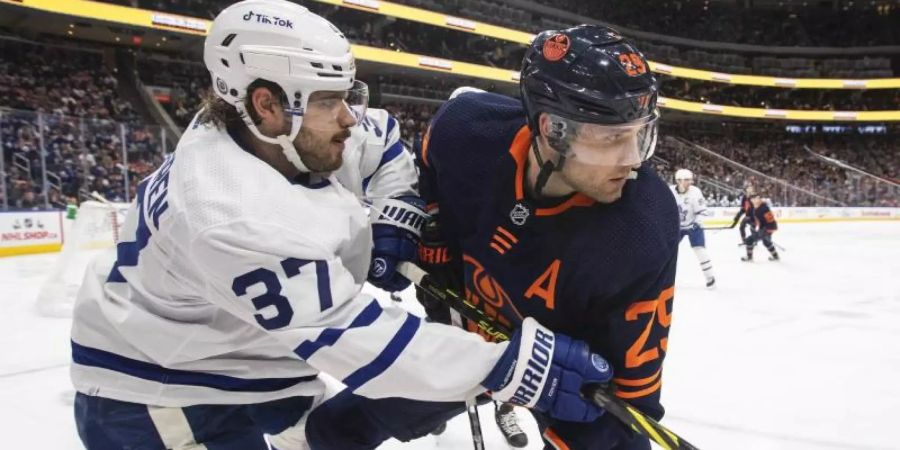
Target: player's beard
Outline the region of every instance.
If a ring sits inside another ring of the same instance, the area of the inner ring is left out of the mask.
[[[304,164],[313,172],[331,172],[340,168],[343,162],[343,155],[344,143],[351,133],[349,129],[345,129],[333,134],[327,135],[302,127],[294,144]]]

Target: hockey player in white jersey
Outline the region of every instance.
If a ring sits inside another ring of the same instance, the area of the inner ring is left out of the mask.
[[[213,22],[204,47],[204,61],[211,74],[215,94],[182,137],[174,154],[140,185],[114,254],[95,260],[88,269],[73,313],[71,377],[76,388],[75,417],[80,439],[89,450],[190,448],[266,450],[265,433],[279,450],[303,448],[302,420],[325,391],[317,371],[325,371],[359,394],[372,397],[402,397],[433,401],[459,401],[488,391],[497,400],[525,399],[525,405],[568,420],[591,421],[604,412],[579,395],[583,383],[608,383],[612,375],[609,365],[580,342],[552,332],[528,318],[510,343],[494,344],[457,328],[426,322],[393,305],[383,306],[360,290],[367,278],[389,288],[408,239],[414,245],[423,217],[409,188],[376,169],[392,150],[383,145],[375,171],[349,169],[342,175],[361,182],[357,192],[373,201],[373,213],[368,217],[357,196],[341,184],[332,172],[341,168],[347,142],[357,133],[367,144],[371,136],[357,129],[365,121],[366,87],[355,79],[354,61],[347,40],[331,23],[285,0],[247,0],[226,8]],[[361,152],[354,168],[365,168]]]
[[[693,173],[687,169],[678,169],[675,174],[675,185],[670,186],[676,199],[680,215],[680,223],[682,239],[687,236],[701,267],[706,280],[706,286],[711,289],[716,284],[711,261],[705,246],[705,236],[700,217],[709,215],[705,198],[699,188],[693,185]]]
[[[339,182],[374,210],[386,210],[394,214],[373,216],[373,255],[367,280],[374,285],[387,291],[394,292],[403,290],[411,283],[394,269],[400,260],[411,261],[415,259],[419,233],[418,224],[412,228],[400,224],[392,217],[410,210],[404,207],[396,208],[396,200],[412,204],[415,212],[424,209],[424,203],[416,194],[416,171],[411,152],[407,151],[400,139],[400,124],[384,109],[366,109],[357,126],[352,127],[343,152],[343,164],[333,173]],[[409,218],[414,219],[422,216],[410,213]]]

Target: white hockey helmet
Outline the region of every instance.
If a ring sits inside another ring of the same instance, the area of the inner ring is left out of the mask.
[[[686,180],[692,181],[694,177],[693,172],[687,169],[680,169],[675,172],[675,182]]]
[[[204,63],[210,73],[216,95],[235,107],[252,133],[262,141],[280,145],[287,159],[302,172],[309,172],[294,147],[293,142],[300,130],[304,115],[315,106],[309,103],[310,96],[317,91],[346,91],[343,103],[331,101],[323,109],[336,115],[343,112],[338,108],[346,108],[358,122],[364,117],[368,99],[368,87],[355,79],[355,63],[348,40],[332,23],[299,5],[285,0],[245,0],[227,7],[214,19],[204,45]],[[244,104],[248,86],[258,79],[270,81],[280,86],[286,96],[285,112],[291,119],[291,133],[273,138],[263,135],[254,124]]]

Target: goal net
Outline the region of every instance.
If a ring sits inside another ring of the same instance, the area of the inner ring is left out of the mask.
[[[90,260],[106,249],[113,247],[116,243],[128,204],[120,203],[103,203],[96,201],[84,201],[77,209],[73,217],[68,213],[63,224],[63,244],[61,253],[40,290],[37,300],[37,306],[40,313],[49,316],[66,317],[71,315],[77,293]]]

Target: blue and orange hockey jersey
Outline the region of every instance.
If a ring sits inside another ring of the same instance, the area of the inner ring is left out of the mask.
[[[778,228],[778,226],[774,215],[767,203],[763,202],[759,208],[755,208],[753,212],[753,218],[758,229],[765,230],[770,234],[775,232]]]
[[[447,102],[436,114],[421,147],[416,149],[420,171],[420,189],[427,202],[439,205],[441,231],[451,250],[463,261],[466,296],[486,312],[512,327],[528,315],[554,330],[584,340],[615,367],[617,395],[658,419],[664,412],[659,400],[673,302],[679,229],[678,210],[668,187],[646,163],[638,172],[638,179],[627,182],[621,199],[611,204],[600,204],[579,193],[560,199],[537,201],[527,197],[524,184],[526,159],[532,141],[520,101],[491,93],[465,93]]]
[[[754,208],[749,196],[745,194],[743,194],[740,203],[740,209],[735,216],[734,221],[736,222],[740,219],[742,215],[746,215],[747,219],[752,221],[754,214]]]

